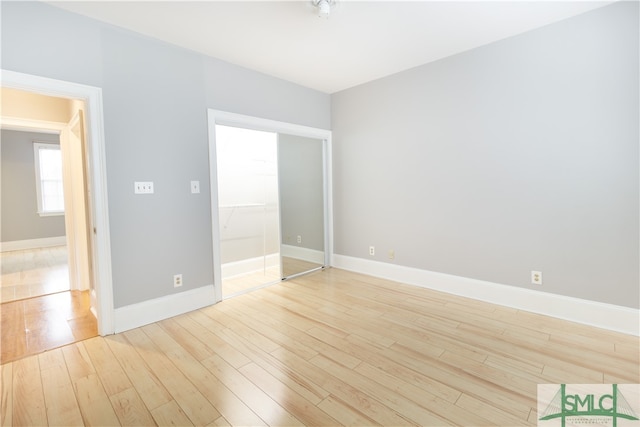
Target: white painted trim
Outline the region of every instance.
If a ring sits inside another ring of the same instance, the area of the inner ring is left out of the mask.
[[[32,239],[15,241],[0,242],[0,252],[5,252],[23,250],[34,249],[66,245],[66,236],[56,236],[58,237],[53,237]]]
[[[222,301],[222,278],[220,253],[219,212],[217,181],[217,167],[215,133],[216,124],[241,127],[247,129],[283,133],[310,138],[320,139],[324,141],[325,193],[325,245],[328,249],[325,255],[325,265],[330,265],[333,245],[333,217],[331,167],[332,158],[331,154],[332,132],[328,130],[299,125],[216,110],[208,108],[209,150],[210,180],[212,223],[213,259],[215,298],[216,302]]]
[[[0,71],[1,83],[3,87],[18,89],[50,96],[81,100],[85,102],[86,133],[88,137],[89,180],[92,190],[91,206],[94,213],[93,218],[94,226],[97,231],[93,236],[94,248],[93,263],[95,275],[94,282],[98,304],[96,308],[99,334],[104,335],[112,334],[114,330],[113,288],[111,258],[110,233],[108,211],[107,184],[102,92],[101,88],[81,84],[21,73],[4,69]]]
[[[208,109],[209,118],[213,118],[216,124],[241,127],[247,129],[283,133],[310,138],[323,139],[330,137],[331,132],[327,130],[284,122],[233,113],[212,109]]]
[[[334,252],[333,231],[334,227],[333,216],[333,191],[332,148],[332,135],[331,133],[325,138],[324,155],[324,163],[325,173],[324,192],[326,204],[325,205],[325,254],[324,265],[328,266],[332,265],[332,257]]]
[[[96,300],[97,302],[95,289],[91,289],[90,292],[90,301],[91,299],[90,310],[91,312],[97,320],[97,313],[96,306],[97,308]]]
[[[8,130],[15,130],[40,133],[53,134],[60,134],[65,127],[66,123],[48,121],[6,116],[0,116],[0,128]]]
[[[283,244],[281,247],[281,252],[283,257],[289,257],[306,261],[318,264],[325,265],[325,252],[297,246],[291,245],[287,245]]]
[[[408,267],[334,254],[332,259],[334,267],[421,287],[475,299],[495,304],[540,314],[636,336],[640,335],[640,310],[636,309],[522,288]]]
[[[209,156],[209,168],[211,216],[212,220],[212,241],[214,285],[215,302],[221,302],[223,297],[222,291],[221,244],[220,235],[219,202],[218,192],[217,173],[216,140],[216,120],[213,112],[209,109],[208,114],[208,134]]]
[[[273,254],[269,254],[264,257],[263,256],[227,263],[221,265],[221,270],[222,278],[226,279],[233,277],[240,276],[256,272],[261,271],[265,268],[279,266],[280,260],[280,253],[275,253]]]
[[[63,165],[62,150],[62,144],[50,142],[33,141],[34,161],[34,166],[37,202],[37,212],[40,217],[47,216],[57,216],[65,214],[63,201],[63,209],[54,211],[44,211],[43,204],[41,170],[40,150],[54,150],[60,152],[60,164]],[[63,174],[61,166],[61,175]]]
[[[115,309],[114,314],[114,323],[115,333],[118,333],[176,316],[208,306],[215,303],[213,285],[208,285],[202,287],[145,301]]]

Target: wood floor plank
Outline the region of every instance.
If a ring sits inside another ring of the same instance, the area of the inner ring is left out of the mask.
[[[151,410],[163,405],[173,400],[170,394],[164,387],[160,381],[132,346],[122,334],[110,336],[105,338],[105,340],[116,357],[147,408]]]
[[[119,426],[120,424],[116,414],[112,406],[98,375],[94,373],[80,378],[74,381],[74,389],[83,419],[85,425],[94,426]]]
[[[467,411],[455,410],[453,403],[444,400],[412,384],[395,377],[366,363],[363,363],[354,370],[357,372],[381,385],[391,389],[406,399],[413,402],[429,411],[434,413],[441,412],[444,419],[449,423],[456,425],[485,425],[489,423],[488,419],[477,416],[477,414]]]
[[[4,363],[18,359],[23,356],[28,354],[27,349],[27,338],[25,328],[24,310],[22,301],[2,303],[0,310],[0,363]]]
[[[126,426],[151,426],[155,424],[154,419],[142,400],[134,388],[130,388],[110,396],[110,401],[119,420],[121,425]]]
[[[228,312],[233,314],[235,318],[243,323],[248,327],[260,334],[268,338],[279,347],[285,347],[307,359],[316,355],[317,351],[301,342],[292,338],[287,334],[280,330],[269,325],[263,315],[259,312],[252,312],[252,316],[246,316],[245,306],[237,309],[233,308]],[[269,352],[274,350],[267,347],[260,346]]]
[[[376,423],[390,425],[406,425],[411,423],[407,420],[398,416],[393,411],[386,407],[378,401],[363,393],[347,381],[329,374],[321,368],[284,349],[271,353],[284,363],[292,367],[303,376],[319,384],[336,398],[350,406],[355,413],[365,418],[370,418]]]
[[[255,363],[251,363],[240,368],[240,372],[268,395],[273,397],[276,402],[298,419],[305,425],[337,425],[337,421],[312,403],[299,394],[293,389],[270,374]]]
[[[210,358],[203,361],[203,365],[207,367],[212,373],[236,395],[249,407],[253,408],[257,415],[269,425],[303,425],[303,423],[292,415],[238,371],[218,356],[215,355]]]
[[[65,346],[62,350],[70,377],[73,381],[97,373],[87,352],[83,342],[79,342],[69,346]]]
[[[154,328],[150,326],[145,329],[152,335],[158,347],[163,351],[173,355],[174,362],[178,368],[208,400],[216,409],[216,413],[212,412],[207,415],[211,422],[223,415],[232,425],[265,425],[262,419],[233,393],[214,375],[207,369],[205,363],[197,363],[196,359],[185,350],[181,350],[175,341],[159,328]]]
[[[230,427],[231,425],[225,418],[221,416],[208,425],[207,427]]]
[[[83,423],[81,413],[78,405],[73,387],[61,349],[57,349],[39,355],[39,362],[41,370],[41,377],[46,407],[47,417],[49,425],[64,426],[80,425]]]
[[[9,426],[13,424],[13,363],[7,363],[0,366],[0,426]]]
[[[214,319],[226,327],[234,330],[251,340],[268,352],[278,349],[279,345],[269,338],[257,332],[231,316],[227,315],[226,310],[222,307],[218,314]]]
[[[618,357],[622,357],[627,360],[637,365],[640,364],[640,356],[638,353],[637,349],[640,348],[640,338],[632,344],[628,344],[614,343],[614,352]]]
[[[318,339],[308,333],[309,330],[323,326],[318,322],[306,317],[304,317],[298,312],[291,317],[288,324],[297,323],[300,319],[304,318],[306,331],[302,333],[294,331],[290,331],[292,338],[301,342],[310,348],[314,348],[319,352],[347,366],[353,366],[357,365],[358,361],[357,359],[338,348],[337,348]]]
[[[367,417],[363,413],[356,411],[348,404],[343,402],[331,395],[323,400],[318,406],[319,408],[332,415],[335,419],[339,421],[340,425],[357,427],[358,426],[369,426],[382,425]]]
[[[30,356],[13,362],[13,392],[12,399],[13,405],[12,414],[12,418],[14,425],[32,426],[33,425],[46,425],[47,421],[46,408],[40,374],[40,370],[37,356]]]
[[[538,423],[530,423],[527,419],[529,415],[530,409],[521,417],[517,417],[476,398],[463,393],[463,395],[458,400],[455,405],[481,416],[488,420],[490,420],[492,424],[505,426],[514,425],[524,426],[525,425],[534,425]]]
[[[500,368],[511,368],[527,372],[538,375],[542,373],[544,365],[536,361],[524,361],[496,354],[490,354],[483,363],[492,366]]]
[[[150,411],[155,421],[158,426],[191,426],[193,424],[177,403],[173,399],[171,401]]]
[[[200,311],[188,313],[188,316],[178,318],[177,322],[184,327],[191,331],[192,335],[208,346],[229,363],[236,368],[239,368],[250,362],[250,359],[245,356],[240,352],[230,345],[216,334],[213,320]]]
[[[378,355],[374,354],[367,358],[367,362],[386,373],[411,384],[444,400],[453,403],[459,398],[461,392],[455,388],[428,376],[416,370],[406,366],[396,361],[394,357],[386,357],[382,355]]]
[[[208,346],[201,341],[194,338],[188,329],[186,329],[179,323],[177,318],[172,318],[159,322],[159,324],[174,340],[194,357],[198,360],[202,360],[212,356],[215,353],[213,349]],[[181,317],[185,317],[187,322],[189,322],[188,316],[182,315]]]
[[[335,377],[345,379],[349,384],[370,397],[375,396],[381,403],[394,412],[381,411],[379,421],[386,425],[395,424],[399,425],[416,423],[418,425],[449,425],[448,422],[411,401],[400,398],[400,395],[394,391],[350,369],[336,363],[320,355],[311,359],[311,363],[315,364]],[[402,414],[402,418],[396,420],[397,414]]]
[[[83,342],[85,347],[108,396],[114,395],[131,388],[132,386],[131,382],[125,373],[117,359],[109,347],[105,339],[101,337],[96,337]]]
[[[205,425],[221,415],[185,375],[172,363],[171,359],[179,360],[173,349],[160,349],[142,329],[136,329],[125,333],[127,340],[136,346],[139,353],[154,373],[191,421],[194,425]],[[158,325],[152,325],[158,329]]]
[[[317,402],[329,395],[329,392],[320,387],[317,382],[291,368],[290,364],[261,349],[254,344],[230,330],[217,331],[221,338],[234,347],[243,355],[265,370],[292,389],[312,402]],[[290,352],[283,347],[281,349],[288,353]],[[314,378],[322,378],[319,375]]]

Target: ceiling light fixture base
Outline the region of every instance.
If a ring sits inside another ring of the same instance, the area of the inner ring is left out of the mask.
[[[318,17],[328,19],[330,15],[332,8],[336,5],[336,0],[312,0],[313,5],[317,8]]]

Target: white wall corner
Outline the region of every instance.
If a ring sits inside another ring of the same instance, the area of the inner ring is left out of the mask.
[[[640,337],[640,310],[631,308],[538,291],[446,274],[348,256],[332,254],[332,266],[338,268],[416,286],[479,300],[521,310],[549,316]]]
[[[114,309],[114,332],[118,333],[159,321],[205,307],[215,303],[214,285],[208,285],[202,287],[153,299],[139,303]]]

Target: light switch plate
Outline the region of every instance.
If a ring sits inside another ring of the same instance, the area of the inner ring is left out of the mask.
[[[134,193],[137,194],[152,194],[154,193],[154,189],[153,182],[135,182],[134,185]]]
[[[196,194],[200,193],[200,188],[199,181],[191,181],[190,185],[191,191],[192,194]]]

